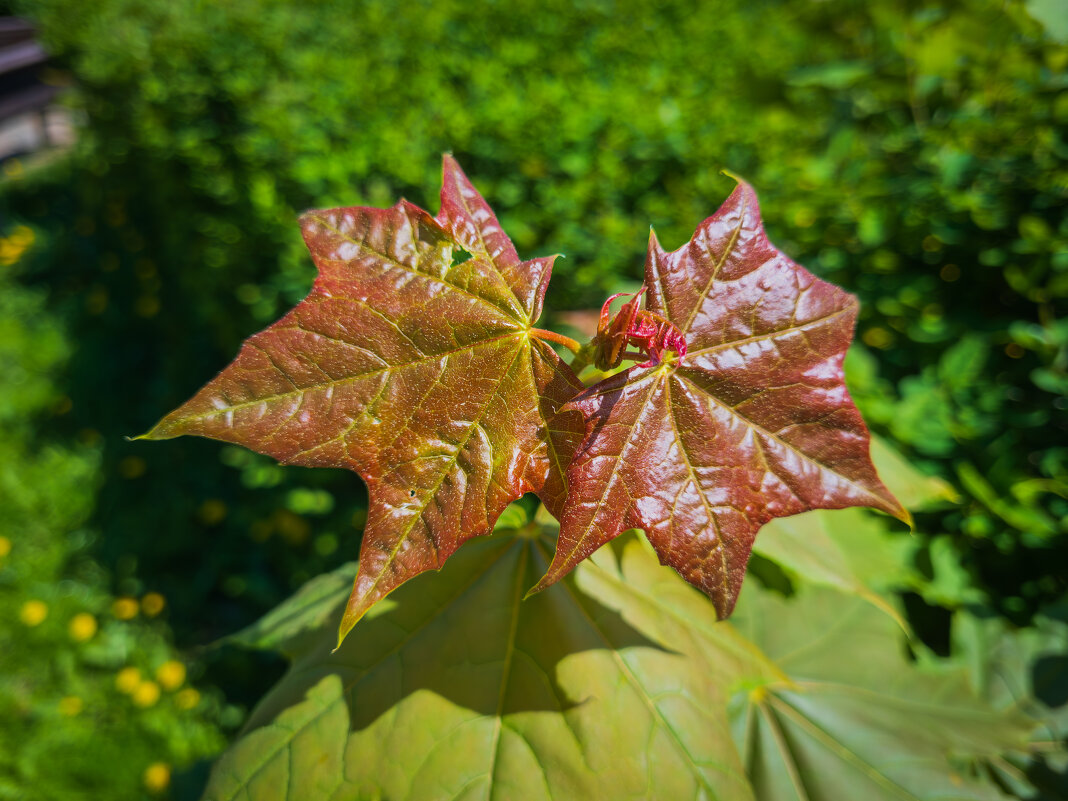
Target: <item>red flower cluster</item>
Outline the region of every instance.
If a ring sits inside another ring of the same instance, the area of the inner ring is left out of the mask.
[[[629,293],[619,293],[609,298],[602,307],[597,335],[594,341],[595,353],[595,363],[600,370],[609,370],[619,366],[624,359],[640,360],[647,359],[640,367],[648,367],[660,363],[665,350],[673,350],[680,357],[685,356],[687,349],[685,340],[677,327],[659,314],[639,308],[640,298],[645,291],[643,286],[620,310],[614,318],[609,318],[611,303],[616,299]],[[636,347],[637,351],[626,350],[628,345]]]

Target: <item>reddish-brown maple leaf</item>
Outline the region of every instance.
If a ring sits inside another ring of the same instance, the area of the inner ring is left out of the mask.
[[[814,509],[871,506],[908,521],[908,514],[881,483],[869,458],[869,434],[846,389],[841,365],[852,336],[858,306],[854,297],[809,273],[770,244],[763,230],[756,194],[742,181],[716,214],[700,225],[690,243],[667,254],[652,235],[645,269],[649,310],[676,326],[686,346],[609,378],[586,391],[565,407],[581,411],[587,420],[586,435],[568,470],[569,491],[554,560],[535,591],[556,582],[596,549],[628,528],[644,528],[660,559],[710,596],[721,618],[729,615],[735,604],[757,530],[770,519]]]
[[[351,468],[369,484],[370,504],[355,585],[341,625],[341,638],[376,601],[413,576],[441,565],[467,539],[489,532],[503,508],[525,492],[534,491],[559,516],[565,494],[564,467],[582,431],[580,416],[556,413],[583,386],[543,339],[555,337],[531,326],[539,317],[554,257],[521,261],[490,208],[450,156],[444,158],[441,211],[436,218],[404,200],[386,210],[357,207],[308,212],[301,219],[303,235],[319,271],[312,292],[284,318],[246,341],[232,365],[144,436],[152,440],[192,434],[238,443],[292,465]]]

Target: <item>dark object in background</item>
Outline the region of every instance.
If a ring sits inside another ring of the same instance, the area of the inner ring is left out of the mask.
[[[35,38],[33,27],[26,21],[16,17],[0,17],[0,161],[22,155],[60,143],[66,143],[66,136],[60,136],[57,143],[51,117],[51,107],[61,88],[43,81],[42,75],[49,62],[48,55]]]

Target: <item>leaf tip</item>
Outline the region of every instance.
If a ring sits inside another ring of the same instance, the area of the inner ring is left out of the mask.
[[[905,506],[886,486],[881,480],[877,478],[877,488],[881,491],[878,496],[880,503],[873,506],[907,525],[912,533],[916,532],[915,522],[911,513]]]
[[[444,194],[449,178],[451,177],[463,184],[469,184],[470,182],[459,163],[449,150],[442,154],[442,189]]]
[[[337,643],[330,653],[336,653],[341,647],[345,639],[362,617],[365,610],[361,611],[348,607],[340,623],[338,631]]]
[[[182,435],[182,431],[175,430],[174,424],[167,425],[168,418],[164,418],[154,426],[144,433],[132,436],[125,436],[124,439],[129,442],[140,441],[158,441],[176,438]]]
[[[522,596],[525,601],[547,589],[558,581],[561,576],[553,575],[551,568],[542,578]]]
[[[734,180],[739,184],[743,185],[748,186],[748,182],[740,176],[727,168],[720,169],[721,174],[729,177]]]
[[[649,253],[654,254],[659,257],[666,255],[660,243],[653,226],[650,226],[649,231],[649,236],[648,249]]]
[[[900,512],[894,516],[907,525],[912,533],[916,532],[915,522],[911,512],[899,503]]]

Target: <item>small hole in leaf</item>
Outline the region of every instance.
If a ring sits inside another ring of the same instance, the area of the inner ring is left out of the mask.
[[[453,251],[452,262],[452,266],[456,266],[462,264],[472,258],[472,254],[465,250],[461,247],[457,246]]]
[[[409,495],[410,497],[414,497],[415,495],[415,494],[414,490],[410,490]]]

